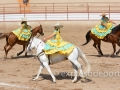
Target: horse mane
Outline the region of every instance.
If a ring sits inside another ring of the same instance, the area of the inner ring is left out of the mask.
[[[37,35],[39,26],[38,26],[33,29],[32,29],[31,33],[32,31],[32,36],[36,36]]]
[[[112,33],[115,33],[119,31],[120,29],[120,24],[116,26],[112,29]]]
[[[37,28],[40,26],[34,28],[33,27],[32,32]]]

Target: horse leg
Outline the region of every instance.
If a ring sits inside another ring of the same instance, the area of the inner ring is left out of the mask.
[[[96,45],[98,44],[94,41],[93,47],[97,50],[99,54],[100,54],[98,49]]]
[[[98,51],[103,57],[103,54],[101,50],[101,41],[99,41],[98,44]]]
[[[116,53],[116,55],[118,55],[120,51],[120,48]]]
[[[8,58],[7,57],[7,50],[6,50],[9,44],[8,41],[8,37],[6,37],[6,45],[4,46],[5,56],[4,54],[4,59]]]
[[[56,83],[56,79],[52,72],[51,71],[50,67],[49,66],[47,61],[45,62],[43,62],[44,67],[45,66],[47,70],[50,74],[52,78],[54,83]]]
[[[120,48],[116,53],[116,55],[118,55],[120,51]],[[117,45],[120,46],[120,42],[118,42]]]
[[[83,71],[82,71],[82,67],[80,64],[77,60],[71,60],[71,59],[69,59],[73,64],[75,64],[73,65],[75,68],[74,69],[76,69],[75,71],[75,76],[74,79],[72,80],[72,82],[76,82],[77,79],[77,76],[76,73],[77,73],[77,68],[80,69],[80,74],[79,75],[80,75],[80,77],[82,77],[84,79],[85,77]],[[76,65],[74,66],[74,65]],[[76,67],[75,67],[76,66]]]
[[[77,66],[73,63],[71,62],[74,69],[74,79],[71,81],[75,83],[77,80],[77,74],[78,70]]]
[[[7,53],[6,49],[8,46],[8,45],[7,43],[4,47],[4,49],[5,53],[4,58],[7,58]]]
[[[17,53],[17,56],[21,55],[25,50],[25,45],[23,45],[23,50],[21,52]]]
[[[9,45],[7,46],[6,46],[4,59],[8,58],[7,57],[7,55],[9,51],[13,46]]]
[[[98,52],[98,54],[103,55],[102,52],[100,52],[99,48],[97,48],[100,47],[98,44],[98,41],[94,41],[93,47],[95,47]],[[98,45],[98,47],[97,46]]]
[[[33,80],[37,80],[38,79],[40,74],[41,74],[41,72],[44,67],[42,64],[41,65],[38,72],[36,77],[34,78],[33,79]]]
[[[110,56],[110,57],[114,56],[114,54],[116,51],[116,44],[114,43],[112,43],[113,48],[113,52]]]

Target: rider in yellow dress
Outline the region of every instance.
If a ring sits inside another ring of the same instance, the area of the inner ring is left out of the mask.
[[[101,23],[96,25],[94,28],[93,27],[91,31],[92,33],[93,34],[99,38],[100,39],[104,39],[105,36],[110,33],[113,27],[114,27],[113,24],[115,24],[113,21],[109,20],[109,18],[105,16],[108,15],[103,12],[101,16],[102,16],[101,20],[100,21]]]
[[[26,41],[31,37],[31,29],[32,31],[31,25],[30,27],[27,23],[27,19],[25,18],[23,18],[21,22],[21,27],[17,29],[12,31],[17,37],[19,39],[17,40]]]
[[[74,48],[74,45],[70,43],[63,40],[60,35],[60,28],[64,27],[62,26],[64,25],[60,25],[59,23],[56,23],[54,26],[55,30],[54,30],[53,34],[45,38],[44,37],[44,41],[47,41],[44,48],[45,54],[53,54],[57,52],[61,53],[62,54],[70,54]]]

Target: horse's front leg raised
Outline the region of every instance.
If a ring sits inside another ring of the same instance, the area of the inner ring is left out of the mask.
[[[25,50],[25,45],[23,45],[23,50],[21,52],[17,53],[17,56],[21,55]]]
[[[41,65],[38,72],[37,76],[34,78],[33,79],[33,80],[37,80],[38,79],[40,74],[41,74],[42,70],[44,67],[42,64]]]

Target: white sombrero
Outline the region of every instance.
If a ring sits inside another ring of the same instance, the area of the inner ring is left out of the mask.
[[[107,15],[104,11],[100,16],[104,16],[108,15],[108,13]]]
[[[59,23],[57,23],[54,25],[52,26],[55,27],[62,28],[64,26],[59,24]]]
[[[23,17],[25,18],[22,18],[22,21],[27,21],[27,18]]]

